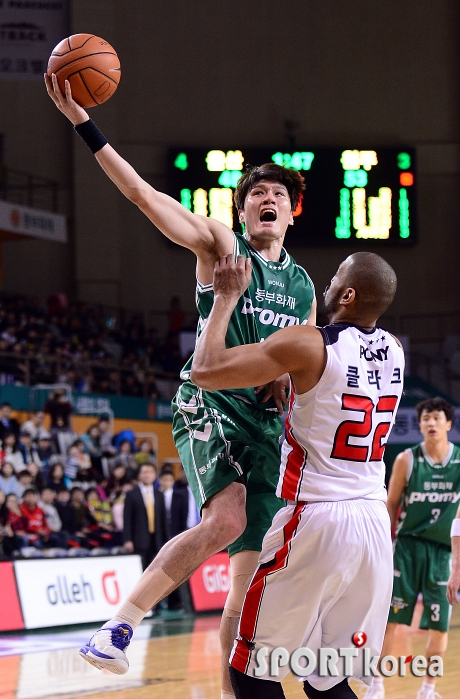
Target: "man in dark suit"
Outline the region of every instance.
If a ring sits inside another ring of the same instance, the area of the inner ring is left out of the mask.
[[[167,529],[168,540],[176,536],[187,529],[188,501],[187,492],[185,488],[180,489],[175,487],[175,483],[174,472],[171,465],[166,464],[162,467],[159,478],[160,484],[160,489],[164,496],[165,502]]]
[[[17,420],[11,417],[12,407],[10,403],[4,402],[0,408],[0,440],[3,440],[6,433],[13,432],[17,440],[19,434],[20,426]]]
[[[174,472],[171,464],[166,464],[162,467],[159,478],[160,484],[160,489],[164,496],[165,502],[166,524],[168,540],[176,536],[187,529],[188,501],[188,495],[186,489],[175,489],[175,483]],[[169,610],[178,610],[183,608],[182,594],[185,594],[183,585],[168,595],[167,602]]]
[[[156,479],[157,472],[154,464],[146,463],[140,467],[138,474],[138,484],[126,494],[123,517],[124,521],[123,536],[124,546],[128,551],[138,553],[141,557],[144,571],[167,540],[165,504],[163,493],[154,488],[153,484]]]

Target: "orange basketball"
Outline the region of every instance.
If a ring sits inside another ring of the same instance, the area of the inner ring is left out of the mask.
[[[120,63],[117,54],[111,45],[102,38],[89,34],[75,34],[61,41],[53,50],[49,59],[47,71],[48,75],[55,73],[57,77],[59,86],[63,94],[65,93],[65,79],[69,80],[73,98],[79,105],[85,108],[94,107],[108,100],[116,91],[121,75]]]

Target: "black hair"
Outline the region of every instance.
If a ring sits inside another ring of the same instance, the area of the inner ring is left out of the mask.
[[[65,471],[64,466],[62,462],[55,462],[55,463],[51,465],[49,470],[48,473],[48,479],[51,480],[54,476],[54,472],[55,474],[56,467],[60,466],[62,470],[62,480],[64,479],[65,475]]]
[[[23,492],[22,496],[23,500],[25,496],[30,493],[37,495],[37,491],[36,488],[29,487],[31,488],[26,488]]]
[[[415,407],[419,423],[423,412],[427,412],[430,413],[436,411],[444,411],[447,421],[453,421],[455,417],[455,411],[452,405],[450,404],[444,399],[438,396],[439,397],[430,398],[420,402]]]
[[[150,467],[154,469],[156,474],[158,475],[158,470],[156,464],[152,462],[148,461],[139,466],[136,477],[138,477],[142,468],[146,467]]]
[[[240,210],[244,209],[245,200],[248,193],[260,180],[265,180],[278,182],[286,187],[290,198],[291,206],[291,211],[295,210],[305,188],[304,178],[297,170],[278,165],[272,162],[264,164],[260,166],[248,166],[246,170],[238,181],[234,196],[234,201],[237,209]]]
[[[3,467],[6,465],[4,464],[9,464],[13,471],[12,476],[16,476],[15,470],[14,468],[14,464],[6,458],[0,465],[0,474],[4,473],[3,472]]]
[[[32,478],[33,478],[32,474],[26,469],[24,469],[17,473],[17,477],[18,479],[24,476],[24,475],[29,476]]]
[[[74,486],[69,490],[71,496],[74,492],[75,492],[79,491],[85,493],[85,491],[79,486]]]

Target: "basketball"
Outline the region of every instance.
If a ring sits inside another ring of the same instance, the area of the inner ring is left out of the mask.
[[[96,106],[105,102],[113,95],[117,88],[121,77],[120,63],[116,52],[110,44],[102,38],[89,34],[75,34],[61,41],[53,50],[49,59],[47,71],[48,75],[56,74],[60,89],[65,95],[65,79],[69,80],[73,98],[81,107],[88,108]]]

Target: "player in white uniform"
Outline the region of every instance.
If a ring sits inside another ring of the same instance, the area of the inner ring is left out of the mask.
[[[265,382],[285,371],[290,373],[294,386],[283,448],[278,494],[290,502],[279,511],[265,537],[259,563],[245,599],[238,635],[231,658],[231,676],[236,699],[278,699],[284,695],[280,682],[290,669],[285,665],[275,677],[260,668],[258,650],[282,647],[289,653],[306,646],[316,655],[320,648],[350,648],[353,634],[363,631],[368,640],[353,660],[351,671],[338,662],[336,676],[324,676],[314,673],[302,678],[306,695],[311,698],[344,699],[356,696],[348,684],[348,675],[370,684],[372,677],[363,676],[363,652],[379,657],[383,641],[391,595],[393,567],[390,522],[385,503],[383,452],[401,396],[404,359],[401,345],[387,332],[374,326],[377,319],[391,303],[396,289],[396,274],[382,258],[372,253],[357,253],[344,260],[325,293],[325,309],[331,324],[322,329],[304,326],[285,328],[261,343],[226,349],[224,336],[234,306],[251,279],[250,262],[228,256],[216,264],[214,276],[214,307],[196,348],[191,379],[205,390],[242,387]]]

